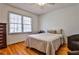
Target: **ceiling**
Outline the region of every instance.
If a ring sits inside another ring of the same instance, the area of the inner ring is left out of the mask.
[[[34,3],[9,3],[8,5],[12,6],[25,10],[33,13],[39,15],[44,14],[48,12],[57,10],[63,8],[75,5],[78,3],[53,3],[46,5],[42,7]]]

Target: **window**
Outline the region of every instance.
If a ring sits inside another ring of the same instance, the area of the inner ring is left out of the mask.
[[[31,32],[32,31],[31,28],[31,18],[23,16],[23,32]]]
[[[31,17],[28,17],[16,14],[12,13],[9,13],[9,33],[15,33],[28,32],[32,32],[32,27],[31,24],[32,26],[32,21]]]

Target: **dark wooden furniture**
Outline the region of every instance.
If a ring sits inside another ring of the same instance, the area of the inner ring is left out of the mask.
[[[0,23],[0,48],[2,48],[7,47],[6,40],[6,24],[4,23]]]

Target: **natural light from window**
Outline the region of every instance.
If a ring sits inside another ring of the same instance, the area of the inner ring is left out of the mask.
[[[28,32],[32,32],[32,18],[30,17],[24,16],[17,14],[13,13],[9,13],[9,32],[11,33],[15,33]]]

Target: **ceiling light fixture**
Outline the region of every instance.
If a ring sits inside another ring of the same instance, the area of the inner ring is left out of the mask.
[[[48,3],[36,3],[40,6],[43,6]]]
[[[55,3],[36,3],[36,5],[37,5],[42,9],[46,8],[44,7],[55,5]]]
[[[40,6],[51,5],[55,5],[55,3],[35,3]]]

